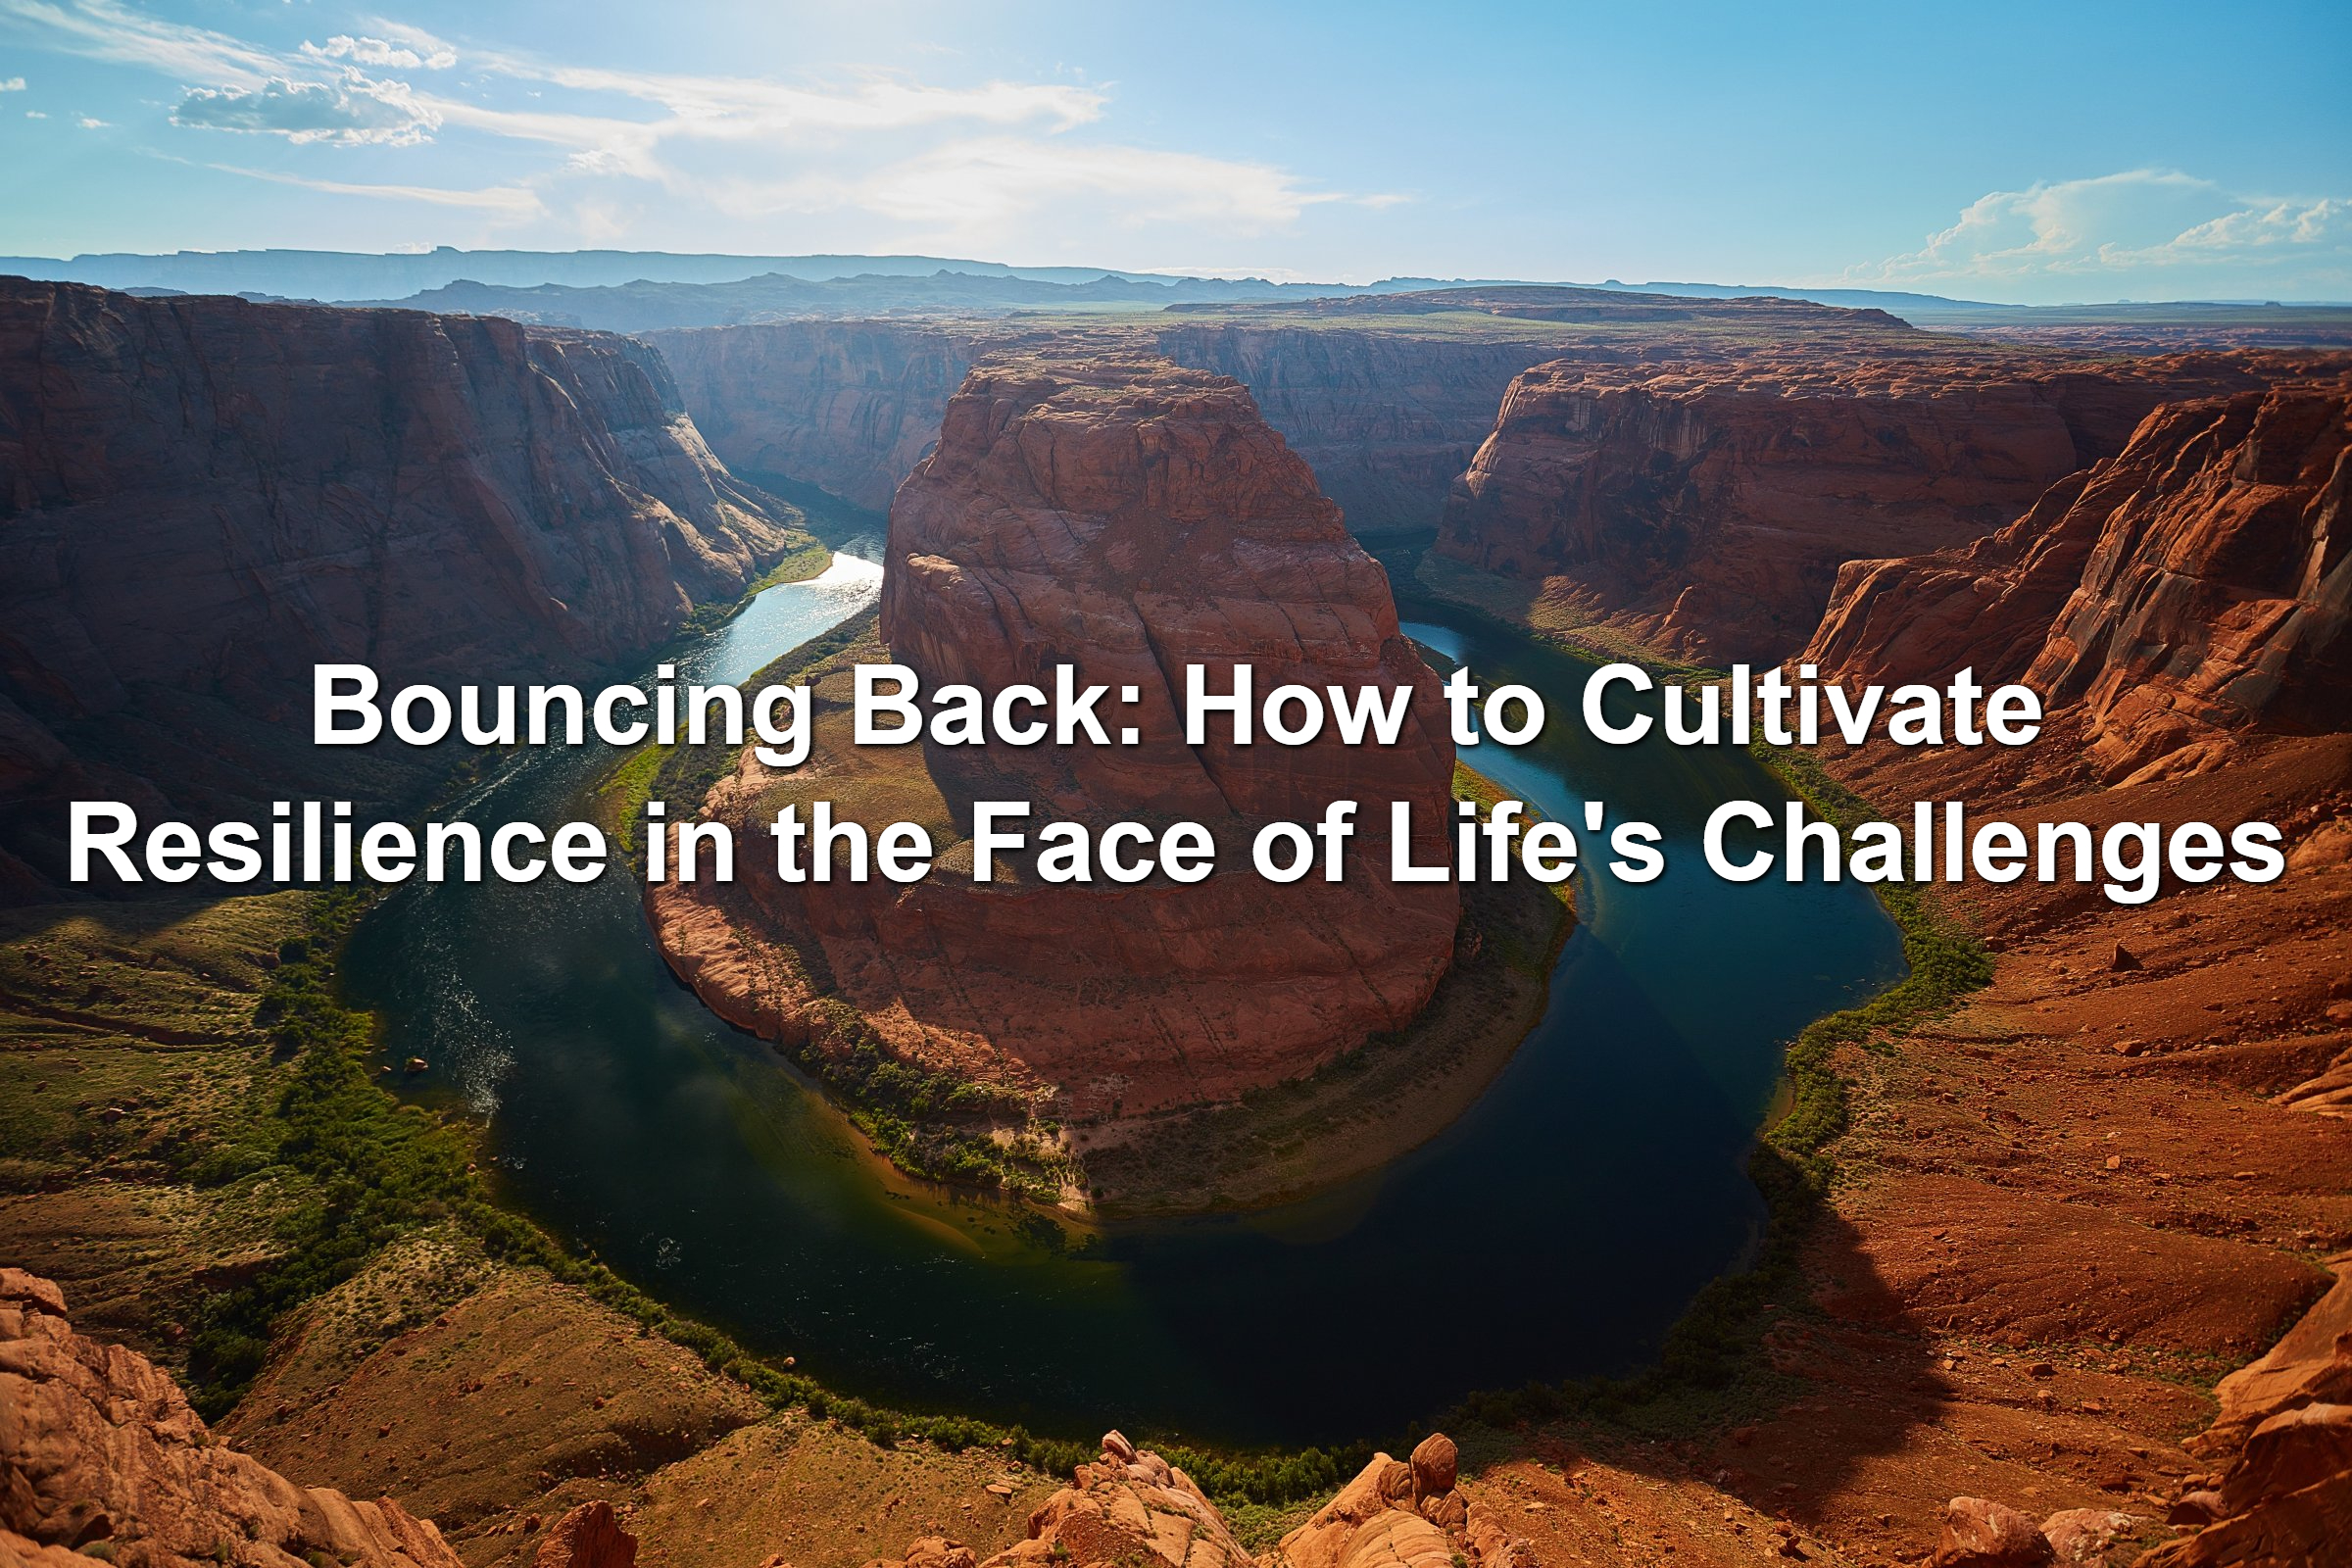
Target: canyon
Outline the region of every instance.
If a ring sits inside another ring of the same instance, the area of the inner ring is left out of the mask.
[[[123,758],[97,734],[172,704],[282,725],[286,667],[324,647],[423,671],[625,657],[782,551],[790,514],[717,466],[897,506],[884,620],[817,658],[893,651],[934,678],[1033,679],[1056,662],[1164,692],[1170,647],[1423,688],[1389,588],[1342,523],[1445,519],[1424,581],[1509,607],[1541,633],[1694,661],[1732,650],[1815,662],[1838,679],[2024,678],[2051,695],[2049,736],[2024,755],[1928,756],[1871,747],[1824,765],[1874,803],[1956,795],[2010,818],[2278,820],[2289,872],[2272,888],[2191,887],[2123,911],[2069,884],[1969,889],[1949,911],[1990,946],[1991,982],[1932,1018],[1842,1043],[1838,1173],[1788,1278],[1744,1320],[1741,1370],[1700,1405],[1447,1419],[1463,1447],[1375,1458],[1335,1494],[1246,1509],[1113,1433],[1066,1485],[989,1448],[889,1441],[754,1395],[741,1370],[539,1268],[493,1257],[454,1220],[404,1236],[282,1324],[261,1381],[210,1441],[151,1362],[70,1332],[56,1285],[0,1275],[10,1375],[97,1381],[73,1432],[133,1405],[200,1485],[271,1499],[236,1515],[240,1558],[513,1566],[644,1546],[648,1564],[831,1564],[1069,1561],[1699,1563],[2323,1563],[2352,1533],[2346,1441],[2352,1104],[2352,712],[2346,705],[2345,388],[2307,355],[2100,360],[1954,348],[1864,313],[1741,313],[1510,295],[1190,312],[1152,327],[798,323],[662,334],[660,361],[620,340],[464,319],[54,292],[7,318],[5,545],[44,587],[10,606],[7,789],[88,794]],[[818,900],[758,880],[733,903],[657,892],[649,908],[670,960],[722,1014],[782,1042],[833,1040],[1097,1117],[1219,1098],[1298,1071],[1411,1011],[1462,962],[1454,909],[1360,891],[1361,908],[1144,887],[1137,917],[1077,908],[1016,876],[979,891]],[[11,1256],[66,1278],[78,1315],[162,1362],[184,1354],[183,1306],[269,1261],[268,1228],[195,1194],[172,1161],[287,1083],[251,1005],[300,928],[281,896],[131,920],[74,906],[0,911],[8,1121],[0,1223]],[[1074,811],[1252,811],[1336,787],[1444,802],[1452,760],[1432,730],[1402,756],[1281,768],[1148,746],[1099,768],[1067,757],[928,758],[825,782],[954,838],[961,805],[1000,779]],[[182,604],[161,586],[217,508],[263,551]],[[86,1514],[18,1510],[0,1553],[62,1565],[88,1539]],[[1425,1348],[1476,1332],[1481,1259],[1426,1288]],[[749,824],[802,786],[730,757],[710,808]],[[1205,1055],[1165,1049],[1182,969],[1225,1022]],[[174,799],[248,789],[217,755],[146,778]],[[162,565],[102,598],[145,516],[172,522]],[[1127,1053],[1113,1086],[1074,1070],[1097,1032]],[[1339,961],[1343,921],[1384,939],[1368,973]],[[171,395],[137,403],[127,365],[178,366]],[[346,405],[318,366],[349,362],[378,403]],[[350,456],[317,449],[311,406],[361,439]],[[157,1539],[183,1517],[143,1494]],[[210,1556],[195,1536],[153,1561]]]
[[[1233,305],[1180,305],[1148,317],[799,321],[650,332],[720,458],[763,482],[808,484],[877,513],[929,447],[950,395],[969,367],[998,355],[1148,353],[1242,380],[1361,535],[1438,529],[1422,574],[1430,590],[1588,641],[1698,663],[1786,657],[1810,635],[1844,562],[1960,546],[2013,518],[2055,481],[2118,452],[2141,417],[2159,405],[2325,372],[2332,362],[2316,350],[2152,353],[2136,338],[2009,346],[1920,330],[1885,313],[1776,299],[1694,299],[1571,288],[1485,287]]]
[[[1197,882],[1157,874],[1136,886],[1048,886],[1027,858],[977,883],[967,870],[911,883],[786,883],[761,864],[733,891],[678,884],[654,890],[648,904],[670,962],[723,1015],[761,1034],[842,1058],[872,1043],[894,1057],[1023,1098],[1037,1114],[1076,1124],[1236,1099],[1246,1090],[1298,1077],[1419,1014],[1450,963],[1460,901],[1454,886],[1392,883],[1381,858],[1351,846],[1345,879],[1269,884],[1247,871],[1250,839],[1266,820],[1318,818],[1329,800],[1355,799],[1368,825],[1407,802],[1425,854],[1442,850],[1454,762],[1435,677],[1401,635],[1386,578],[1239,383],[1160,361],[1001,360],[968,374],[944,414],[939,442],[895,498],[876,639],[929,687],[960,681],[990,697],[1015,683],[1071,679],[1135,693],[1114,722],[1137,731],[1135,745],[859,749],[845,744],[847,662],[881,657],[870,643],[813,670],[819,760],[798,770],[770,770],[748,750],[703,806],[752,841],[780,808],[823,796],[839,814],[926,822],[945,861],[968,866],[972,801],[1005,799],[1097,826],[1125,819],[1200,822],[1220,847],[1218,871]],[[1348,748],[1332,732],[1305,746],[1185,745],[1177,705],[1189,664],[1249,667],[1260,691],[1285,683],[1408,693],[1396,744]]]
[[[1732,359],[1764,343],[1788,340],[1816,353],[1854,353],[1861,344],[1947,345],[1884,314],[1775,300],[1686,300],[1600,290],[1487,287],[1273,304],[1187,307],[1151,314],[1069,318],[806,320],[643,333],[672,365],[685,401],[720,457],[745,474],[808,483],[877,513],[934,439],[948,399],[972,362],[997,354],[1145,353],[1241,380],[1360,533],[1426,528],[1494,424],[1497,403],[1517,372],[1570,353],[1616,366],[1670,352]]]
[[[393,683],[517,678],[614,662],[664,641],[700,603],[729,602],[786,553],[814,548],[792,509],[734,480],[704,444],[658,355],[623,338],[530,330],[501,319],[258,305],[219,298],[143,299],[80,286],[0,281],[0,880],[56,876],[63,799],[113,796],[208,818],[274,790],[384,801],[415,794],[434,766],[381,753],[320,764],[307,744],[312,662],[368,662]]]

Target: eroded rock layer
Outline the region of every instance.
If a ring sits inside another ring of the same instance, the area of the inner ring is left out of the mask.
[[[299,1487],[255,1459],[219,1444],[171,1379],[135,1351],[75,1333],[57,1285],[16,1268],[0,1268],[0,1560],[68,1564],[102,1558],[122,1568],[184,1568],[234,1561],[262,1568],[304,1568],[328,1559],[365,1568],[463,1568],[432,1523],[415,1518],[390,1498],[362,1502],[330,1489]]]
[[[1908,559],[1851,562],[1840,571],[1830,610],[1803,656],[1830,677],[1851,682],[1937,680],[1971,664],[1984,681],[2024,680],[2055,707],[2081,710],[2092,771],[2109,783],[2150,766],[2192,768],[2218,760],[2232,736],[2254,727],[2292,734],[2352,727],[2352,543],[2346,521],[2352,467],[2352,393],[2341,382],[2168,406],[2148,416],[2120,455],[2056,485],[2018,521],[1965,548]]]
[[[1512,381],[1493,430],[1448,500],[1437,552],[1492,573],[1553,584],[1588,615],[1667,654],[1708,662],[1781,658],[1800,647],[1822,612],[1840,564],[1858,557],[1921,553],[1960,544],[2014,516],[2060,477],[2117,450],[2137,420],[2165,398],[2255,385],[2246,366],[2211,356],[2090,368],[1950,345],[1894,359],[1876,352],[1819,357],[1787,343],[1760,345],[1744,362],[1714,359],[1601,367],[1580,358],[1535,367]]]
[[[933,821],[947,843],[968,834],[974,799],[1031,801],[1033,829],[1052,819],[1200,822],[1220,841],[1219,872],[1199,883],[1054,885],[1001,859],[993,882],[974,882],[966,846],[920,883],[788,884],[758,866],[745,884],[756,910],[728,909],[691,887],[658,891],[653,913],[674,965],[726,1016],[772,1036],[848,1053],[870,1034],[896,1054],[1043,1096],[1058,1118],[1103,1117],[1211,1102],[1298,1075],[1417,1014],[1450,962],[1459,901],[1451,884],[1393,884],[1385,866],[1391,803],[1410,804],[1422,861],[1438,858],[1450,807],[1452,753],[1434,677],[1400,634],[1384,572],[1351,539],[1309,472],[1234,381],[1154,362],[1020,362],[973,370],[948,410],[939,446],[895,501],[880,623],[891,656],[935,685],[962,681],[992,695],[1014,682],[1109,686],[1102,712],[1111,735],[1134,728],[1136,744],[851,749],[839,706],[847,673],[819,679],[818,758],[796,774],[771,774],[749,755],[707,807],[758,830],[782,805],[828,800],[842,813]],[[1309,745],[1185,744],[1178,707],[1194,662],[1220,692],[1247,666],[1260,694],[1285,683],[1407,695],[1396,744],[1344,746],[1332,729]],[[1275,885],[1249,869],[1250,837],[1271,817],[1313,820],[1337,799],[1358,801],[1359,844],[1343,878]],[[763,965],[734,938],[747,919],[790,954]]]

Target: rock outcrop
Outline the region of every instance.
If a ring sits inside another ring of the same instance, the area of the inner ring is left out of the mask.
[[[1279,1568],[1535,1568],[1532,1552],[1484,1506],[1473,1501],[1456,1486],[1457,1451],[1450,1439],[1435,1433],[1416,1446],[1405,1462],[1381,1452],[1318,1513],[1283,1538],[1270,1561]]]
[[[697,603],[733,597],[793,539],[791,510],[736,483],[704,446],[658,355],[626,339],[416,313],[273,306],[218,298],[140,298],[74,285],[0,280],[0,731],[12,733],[0,776],[15,802],[53,802],[71,793],[61,758],[124,768],[199,814],[218,797],[279,792],[307,766],[313,662],[362,661],[396,685],[564,674],[645,651],[674,632]],[[368,795],[386,784],[342,753],[320,782],[337,795]]]
[[[1423,1441],[1407,1463],[1381,1452],[1334,1499],[1263,1556],[1254,1557],[1238,1542],[1215,1507],[1185,1473],[1114,1432],[1105,1435],[1098,1461],[1078,1466],[1071,1484],[1031,1514],[1027,1540],[979,1563],[970,1548],[941,1537],[913,1543],[905,1558],[872,1568],[1015,1568],[1039,1563],[1074,1568],[1534,1568],[1527,1547],[1455,1486],[1455,1446],[1441,1434]]]
[[[2144,1560],[2147,1568],[2284,1568],[2290,1565],[2338,1561],[2352,1540],[2352,1259],[2338,1259],[2333,1288],[2263,1357],[2224,1379],[2217,1389],[2220,1410],[2209,1430],[2188,1444],[2193,1452],[2221,1467],[2216,1484],[2183,1499],[2175,1520],[2199,1527],[2194,1534],[2161,1547]]]
[[[600,1499],[575,1506],[561,1518],[538,1548],[533,1560],[533,1568],[635,1568],[638,1546],[635,1537],[622,1528],[610,1502]]]
[[[756,831],[784,805],[828,800],[836,812],[936,821],[948,842],[968,834],[974,799],[1033,802],[1032,834],[1049,820],[1200,822],[1220,842],[1217,872],[1198,882],[1054,884],[1000,858],[993,882],[974,882],[966,847],[919,883],[785,883],[756,864],[732,912],[695,886],[657,890],[650,908],[673,966],[724,1015],[772,1037],[846,1054],[872,1040],[895,1055],[1037,1096],[1064,1122],[1215,1102],[1301,1074],[1416,1015],[1450,963],[1458,907],[1452,885],[1392,883],[1385,850],[1392,802],[1409,803],[1423,863],[1443,854],[1453,757],[1435,678],[1401,635],[1383,570],[1354,544],[1309,472],[1232,381],[1152,362],[1021,363],[975,369],[947,412],[940,448],[904,486],[894,506],[880,623],[892,657],[935,685],[967,681],[990,695],[1015,682],[1103,684],[1109,744],[851,749],[839,701],[846,675],[817,681],[817,760],[794,774],[771,774],[749,754],[706,807]],[[1193,663],[1222,692],[1246,666],[1260,695],[1283,683],[1406,695],[1396,744],[1341,745],[1331,726],[1312,744],[1185,745],[1178,708]],[[1266,818],[1319,819],[1328,802],[1357,800],[1360,831],[1345,877],[1274,885],[1250,870],[1250,838]],[[781,946],[773,963],[746,956],[744,934]]]
[[[2341,382],[2171,405],[2150,414],[2119,455],[2058,483],[2015,523],[1963,548],[1907,559],[1852,562],[1841,569],[1829,611],[1801,659],[1844,682],[1941,680],[1968,665],[1984,681],[2024,680],[2051,706],[2081,710],[2092,774],[2110,784],[2150,770],[2194,771],[2227,756],[2231,738],[2251,730],[2309,734],[2352,727],[2352,543],[2346,521],[2352,489],[2352,393]]]
[[[1841,564],[1857,558],[1921,553],[1961,544],[2014,516],[2062,476],[2117,450],[2139,417],[2168,396],[2255,385],[2243,365],[2209,357],[2092,369],[1971,349],[1822,356],[1788,343],[1759,345],[1743,360],[1687,360],[1617,367],[1577,359],[1535,367],[1512,381],[1491,433],[1447,502],[1438,554],[1505,577],[1544,581],[1588,617],[1674,656],[1714,662],[1786,657],[1817,623]]]
[[[2340,1561],[2352,1537],[2352,1261],[2339,1259],[2335,1286],[2263,1357],[2224,1379],[2217,1390],[2220,1411],[2206,1432],[2188,1441],[2188,1449],[2219,1468],[2172,1508],[2171,1523],[2184,1532],[2142,1554],[2136,1545],[2158,1531],[2157,1521],[2101,1509],[2067,1509],[2039,1523],[1996,1500],[1962,1496],[1950,1502],[1934,1568],[2039,1568],[2043,1564],[2152,1568],[2298,1568]]]
[[[462,1568],[432,1523],[415,1519],[390,1498],[361,1502],[329,1489],[305,1489],[215,1439],[171,1379],[136,1352],[76,1334],[56,1284],[15,1268],[0,1268],[0,1560],[87,1563],[95,1545],[119,1568],[189,1568],[231,1561],[259,1568],[306,1568],[324,1557],[367,1568]]]

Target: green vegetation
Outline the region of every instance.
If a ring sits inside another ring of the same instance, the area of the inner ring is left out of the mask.
[[[876,1151],[902,1171],[921,1179],[1001,1191],[1019,1199],[1052,1203],[1081,1180],[1079,1169],[1033,1114],[1027,1097],[1009,1087],[973,1081],[916,1066],[890,1054],[859,1012],[845,1003],[829,998],[816,1005],[826,1013],[833,1038],[857,1042],[846,1055],[806,1046],[791,1054],[800,1066],[818,1078]],[[1019,1129],[1000,1137],[997,1130],[1009,1120]]]
[[[196,1404],[210,1418],[225,1413],[267,1361],[273,1327],[283,1314],[351,1277],[403,1228],[443,1218],[480,1196],[463,1143],[419,1108],[402,1105],[368,1080],[368,1021],[333,999],[329,955],[365,906],[362,896],[339,890],[315,897],[311,936],[288,939],[253,1015],[280,1054],[291,1057],[288,1074],[266,1091],[271,1098],[265,1111],[218,1146],[181,1151],[180,1174],[199,1188],[218,1188],[277,1168],[308,1177],[308,1191],[274,1225],[278,1250],[251,1280],[208,1298],[191,1342],[189,1367]]]

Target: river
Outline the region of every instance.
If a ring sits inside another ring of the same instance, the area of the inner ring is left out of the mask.
[[[1781,1046],[1805,1023],[1900,976],[1899,936],[1872,897],[1850,885],[1725,884],[1697,862],[1698,824],[1718,801],[1782,793],[1744,753],[1592,743],[1574,721],[1587,664],[1420,603],[1410,635],[1491,682],[1524,681],[1545,694],[1555,720],[1530,747],[1475,747],[1465,760],[1581,832],[1589,864],[1607,858],[1580,813],[1588,798],[1663,828],[1670,871],[1644,887],[1580,872],[1580,923],[1556,965],[1547,1012],[1487,1095],[1444,1135],[1370,1176],[1302,1203],[1258,1213],[1115,1228],[1081,1250],[994,1203],[924,1191],[879,1167],[838,1112],[767,1046],[717,1021],[666,970],[644,928],[633,882],[617,868],[596,884],[410,886],[382,904],[356,936],[345,971],[353,1000],[378,1013],[387,1057],[427,1057],[426,1095],[461,1096],[483,1116],[505,1196],[662,1298],[847,1393],[914,1409],[958,1409],[1083,1439],[1107,1427],[1242,1445],[1384,1438],[1469,1391],[1638,1367],[1699,1287],[1752,1250],[1765,1215],[1744,1159],[1777,1085]],[[678,658],[681,679],[737,679],[873,603],[880,570],[846,554],[818,580],[776,587]],[[603,758],[532,753],[474,791],[460,809],[474,819],[563,821]]]

